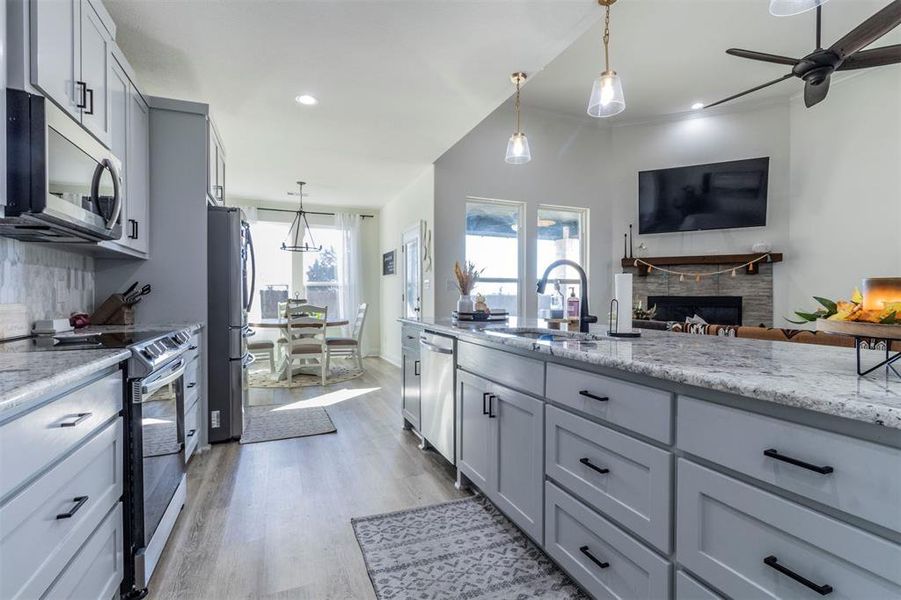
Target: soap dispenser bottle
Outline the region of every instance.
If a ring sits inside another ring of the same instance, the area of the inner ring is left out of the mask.
[[[574,294],[574,287],[570,287],[570,294],[567,299],[566,308],[566,317],[570,319],[580,317],[580,299]]]
[[[565,318],[564,315],[565,306],[563,293],[561,289],[561,284],[559,280],[554,283],[554,290],[551,296],[550,313],[551,319],[561,319]]]

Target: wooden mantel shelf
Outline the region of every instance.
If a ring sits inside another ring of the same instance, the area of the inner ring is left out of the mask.
[[[696,265],[742,265],[761,257],[769,255],[763,262],[773,263],[782,262],[783,258],[783,253],[764,253],[683,256],[667,257],[645,257],[640,259],[655,266]],[[635,268],[635,258],[623,258],[621,264],[623,268]],[[637,268],[639,276],[646,276],[648,272],[648,267],[640,262]],[[746,272],[750,274],[757,274],[756,263],[747,267]]]

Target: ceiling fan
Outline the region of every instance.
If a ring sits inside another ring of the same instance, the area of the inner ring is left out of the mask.
[[[809,108],[822,101],[828,93],[832,72],[867,68],[901,63],[901,44],[866,50],[861,50],[886,34],[901,23],[901,0],[894,1],[863,22],[828,48],[821,48],[821,18],[822,6],[818,5],[816,9],[816,50],[800,59],[736,48],[726,50],[727,54],[743,58],[790,66],[793,71],[781,77],[706,106],[710,108],[757,91],[793,77],[798,77],[805,82],[804,97],[805,105]]]

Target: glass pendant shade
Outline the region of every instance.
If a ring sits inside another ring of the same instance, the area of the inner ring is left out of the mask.
[[[769,9],[770,14],[774,16],[790,16],[802,13],[813,9],[826,3],[829,0],[770,0]]]
[[[509,164],[523,164],[531,161],[531,154],[528,139],[524,133],[519,132],[512,135],[508,142],[506,151],[505,162]]]
[[[604,71],[594,82],[587,111],[590,116],[602,118],[613,116],[625,110],[625,103],[622,85],[620,78],[614,70]]]

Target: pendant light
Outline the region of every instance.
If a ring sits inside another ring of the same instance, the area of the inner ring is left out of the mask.
[[[311,230],[307,220],[307,213],[303,208],[303,197],[307,195],[303,191],[304,182],[298,180],[299,192],[290,192],[287,194],[298,196],[299,200],[299,207],[290,226],[286,240],[282,242],[281,249],[290,252],[320,252],[322,249],[322,244],[317,246],[313,238]]]
[[[594,81],[587,112],[590,116],[603,118],[613,116],[625,110],[625,103],[621,81],[617,73],[610,68],[609,55],[609,39],[610,7],[617,0],[598,0],[598,4],[605,7],[605,19],[603,41],[604,45],[605,69],[598,78]]]
[[[520,92],[521,86],[527,77],[525,73],[519,72],[511,74],[511,81],[516,85],[516,90],[514,103],[515,119],[515,126],[513,134],[508,141],[505,158],[505,162],[509,164],[525,164],[531,160],[530,149],[528,139],[521,129],[520,106]]]
[[[769,7],[769,11],[771,15],[780,17],[796,15],[814,9],[824,4],[829,0],[770,0]]]

